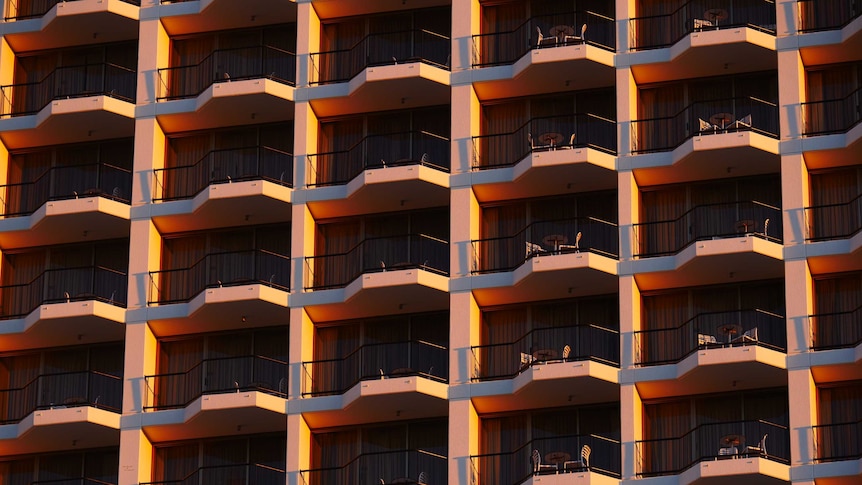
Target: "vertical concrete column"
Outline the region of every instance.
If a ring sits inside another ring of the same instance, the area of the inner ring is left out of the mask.
[[[468,399],[449,400],[449,433],[448,448],[449,456],[448,481],[441,477],[435,478],[431,477],[431,483],[468,484],[477,483],[478,477],[474,477],[475,471],[470,456],[479,454],[479,433],[480,421],[472,402]]]
[[[805,99],[805,71],[800,53],[795,43],[789,42],[794,39],[788,39],[783,42],[779,42],[778,59],[779,107],[779,121],[780,139],[783,143],[781,149],[782,154],[795,153],[801,152],[802,147],[800,138],[805,125],[804,114],[801,104]],[[789,144],[785,142],[789,140],[795,140],[795,143]],[[790,45],[785,47],[785,43]]]
[[[808,316],[814,313],[813,290],[813,284],[807,260],[803,258],[785,261],[785,295],[787,344],[788,364],[794,366],[807,366],[808,354],[811,350],[812,327]]]
[[[621,479],[626,480],[635,479],[639,470],[637,464],[641,461],[637,455],[638,451],[637,442],[643,439],[643,405],[636,387],[632,382],[620,385],[620,396],[621,442],[622,446],[621,453],[622,464]]]
[[[450,351],[449,382],[451,386],[469,385],[474,374],[475,362],[471,347],[479,344],[480,334],[480,309],[471,292],[467,291],[450,293],[450,326],[449,345]]]
[[[311,432],[306,422],[301,414],[296,413],[287,415],[287,445],[286,472],[288,485],[307,485],[307,479],[304,479],[299,471],[311,469]]]
[[[291,369],[289,377],[288,399],[300,399],[304,390],[309,390],[310,384],[301,363],[313,360],[313,349],[314,323],[303,308],[290,308],[289,349],[289,364]]]
[[[312,82],[316,81],[318,73],[309,54],[320,51],[320,20],[310,1],[301,1],[297,3],[297,24],[296,69],[297,76],[296,83],[296,87],[306,87]]]
[[[636,17],[636,0],[615,0],[615,11],[617,22],[616,34],[617,52],[627,52],[631,44],[630,35],[631,30],[629,29],[630,19]]]
[[[637,119],[637,104],[638,100],[637,89],[637,85],[633,76],[631,69],[626,67],[616,69],[616,113],[617,119],[618,141],[617,152],[619,157],[626,157],[631,155],[632,150],[637,144],[635,127],[632,122]],[[618,165],[622,167],[629,165],[621,162]]]
[[[170,58],[170,39],[157,15],[158,6],[146,9],[142,8],[142,13],[139,28],[138,63],[137,78],[137,91],[136,96],[137,106],[155,103],[159,96],[166,94],[166,86],[159,75],[158,68],[169,68]]]
[[[452,2],[452,28],[451,39],[452,47],[451,68],[453,72],[470,69],[474,59],[475,46],[473,40],[473,35],[481,32],[481,6],[478,0],[461,0]],[[457,106],[453,101],[453,106]]]
[[[152,445],[144,433],[137,424],[123,424],[120,434],[120,454],[118,480],[118,485],[135,485],[152,481],[152,455],[153,449]],[[124,418],[124,422],[129,420]]]
[[[620,258],[620,264],[619,268],[620,274],[631,274],[633,256],[639,252],[639,243],[635,224],[639,223],[639,188],[632,171],[625,170],[618,173],[618,203],[619,217],[618,221],[620,244],[619,250]]]
[[[789,401],[789,417],[791,466],[813,463],[815,455],[815,446],[812,425],[817,425],[817,392],[815,383],[809,367],[788,369],[788,394],[793,397]]]
[[[641,329],[641,315],[640,292],[634,277],[629,275],[619,277],[620,333],[620,365],[623,370],[634,368],[639,359],[640,349],[639,343],[635,336],[635,332]]]

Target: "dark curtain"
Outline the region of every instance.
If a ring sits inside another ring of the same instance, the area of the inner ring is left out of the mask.
[[[862,273],[849,273],[815,278],[813,283],[814,289],[814,314],[812,321],[815,348],[851,347],[857,345],[862,339],[862,330],[859,325],[859,313],[862,306]]]
[[[819,239],[847,237],[857,232],[862,226],[862,171],[858,168],[845,168],[811,174],[811,204],[812,208],[807,211],[809,233],[807,237]]]

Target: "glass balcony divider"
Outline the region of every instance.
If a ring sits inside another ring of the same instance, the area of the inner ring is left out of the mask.
[[[778,138],[778,104],[750,96],[736,98],[695,102],[684,108],[674,115],[657,118],[632,120],[632,153],[645,153],[672,150],[691,137],[746,131],[750,131],[773,138]]]
[[[423,165],[447,173],[450,169],[450,141],[448,137],[425,131],[407,131],[405,132],[366,136],[346,150],[319,153],[308,155],[310,177],[306,184],[311,187],[347,184],[365,170],[410,165]]]
[[[0,423],[5,424],[18,422],[36,410],[53,409],[82,406],[91,406],[115,412],[120,412],[122,397],[122,377],[91,370],[44,374],[37,376],[26,384],[18,388],[0,389]]]
[[[345,286],[363,274],[416,268],[448,276],[449,266],[449,243],[442,239],[423,234],[407,234],[407,235],[372,238],[365,239],[346,252],[306,257],[306,264],[313,279],[307,280],[306,290],[318,290]]]
[[[734,0],[718,2],[713,0],[705,2],[691,0],[683,4],[670,14],[645,16],[629,19],[629,36],[632,50],[652,49],[670,47],[683,38],[693,32],[744,27],[750,28],[773,35],[776,35],[776,12],[774,2],[770,0]]]
[[[672,255],[677,253],[696,241],[748,236],[752,236],[778,243],[782,242],[782,228],[781,209],[758,201],[739,201],[730,203],[707,204],[695,206],[676,219],[633,224],[634,256],[639,258]]]
[[[264,180],[292,188],[293,176],[293,155],[284,151],[266,146],[249,146],[247,147],[223,149],[211,151],[192,164],[154,170],[155,186],[154,200],[160,201],[192,198],[209,186],[217,184],[251,180]]]
[[[511,236],[472,240],[474,253],[479,255],[472,273],[478,273],[505,271],[511,271],[533,257],[576,252],[590,252],[616,259],[619,255],[619,231],[618,224],[591,217],[575,218],[533,222],[517,233]],[[554,236],[554,242],[544,243],[549,236]]]
[[[636,354],[636,363],[643,366],[677,363],[698,350],[731,347],[747,345],[755,345],[786,353],[786,330],[785,317],[758,309],[702,313],[675,327],[634,331]]]
[[[0,192],[5,193],[5,198],[1,199],[4,203],[2,208],[4,217],[30,215],[48,201],[74,199],[95,196],[103,197],[129,204],[131,196],[131,171],[108,163],[91,163],[85,164],[51,167],[34,180],[4,185],[0,185]]]
[[[619,368],[619,331],[594,324],[573,325],[549,327],[533,329],[514,342],[490,343],[471,347],[475,364],[473,380],[480,381],[513,378],[531,366],[557,362],[566,362],[590,360]],[[563,356],[565,346],[569,346],[570,352],[567,357]]]
[[[101,301],[125,308],[127,293],[127,273],[99,266],[87,266],[85,267],[67,268],[46,270],[29,282],[21,284],[13,284],[0,286],[3,304],[0,319],[8,319],[24,317],[43,304],[93,300]]]
[[[36,114],[54,100],[93,96],[109,96],[128,102],[134,102],[137,77],[135,69],[117,65],[112,63],[95,63],[83,65],[60,67],[46,75],[41,81],[0,86],[2,94],[2,105],[0,105],[0,116],[15,116]]]
[[[259,355],[245,355],[241,356],[204,359],[186,371],[144,376],[149,394],[144,409],[151,410],[169,409],[185,407],[203,395],[245,391],[258,391],[286,398],[288,390],[287,385],[287,363],[270,357]]]
[[[423,29],[392,32],[370,34],[359,41],[350,48],[320,52],[310,53],[311,71],[311,84],[324,84],[348,81],[368,67],[420,62],[447,70],[450,68],[450,36]]]
[[[189,267],[163,270],[150,272],[150,304],[166,304],[188,301],[207,288],[214,288],[253,284],[261,284],[289,292],[290,264],[290,257],[264,250],[252,250],[222,252],[208,254]]]
[[[441,382],[448,382],[448,350],[445,346],[420,340],[363,345],[341,358],[327,359],[302,362],[306,379],[303,384],[303,396],[314,396],[344,393],[361,381],[383,379],[396,376],[417,376]]]
[[[159,69],[159,91],[157,100],[162,101],[198,96],[215,83],[251,79],[264,78],[292,86],[295,85],[296,78],[295,53],[269,45],[255,46],[215,50],[197,64],[171,67]]]
[[[577,113],[570,115],[534,118],[529,120],[513,132],[475,136],[472,138],[474,157],[473,169],[479,170],[513,166],[533,152],[589,148],[616,155],[616,121],[588,113]]]
[[[644,477],[679,474],[690,467],[702,461],[717,461],[741,457],[759,457],[789,465],[790,451],[790,434],[787,426],[763,420],[740,421],[703,424],[678,437],[636,441],[636,453],[642,460],[642,466],[636,475]],[[765,452],[755,451],[747,451],[747,446],[757,446],[766,435],[767,439]]]

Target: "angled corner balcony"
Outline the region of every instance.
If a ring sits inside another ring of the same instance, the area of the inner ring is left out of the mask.
[[[31,455],[20,455],[20,449],[15,457],[5,462],[6,469],[0,476],[6,484],[20,476],[24,476],[27,483],[34,485],[66,484],[97,485],[117,485],[119,472],[119,445],[115,445],[100,449],[86,449],[64,450],[60,453],[53,454],[48,460],[62,465],[56,466],[46,463],[44,455],[40,456],[36,453]],[[31,477],[37,481],[28,481]]]
[[[44,50],[53,48],[93,43],[93,25],[110,25],[110,27],[99,31],[98,40],[103,43],[134,39],[138,36],[139,0],[68,0],[16,0],[6,4],[5,18],[6,26],[5,37],[15,52]]]
[[[355,456],[338,466],[300,470],[301,482],[310,485],[326,485],[330,484],[353,485],[363,485],[367,483],[423,483],[418,480],[421,472],[429,483],[436,483],[439,479],[443,484],[447,475],[447,455],[419,448],[362,453]],[[419,436],[416,442],[424,443],[429,440]]]
[[[399,201],[410,200],[416,208],[446,205],[449,197],[450,139],[446,136],[422,130],[366,136],[345,150],[308,155],[308,175],[307,187],[321,189],[309,194],[308,204],[318,217],[387,211],[399,207]]]
[[[0,86],[0,117],[0,126],[10,131],[8,143],[13,146],[26,145],[60,144],[83,140],[94,134],[101,138],[116,138],[128,136],[133,133],[134,119],[134,104],[137,74],[134,68],[106,62],[59,67],[37,81]]]
[[[532,222],[513,235],[475,240],[471,241],[474,260],[472,269],[474,293],[484,299],[482,304],[491,306],[492,302],[521,301],[525,298],[545,299],[550,298],[562,298],[580,294],[612,293],[617,290],[617,266],[619,255],[619,229],[616,223],[592,217],[582,217]],[[579,280],[578,291],[573,293],[572,280]],[[521,295],[520,299],[509,293],[514,291]]]
[[[351,424],[357,419],[365,422],[387,419],[408,406],[412,417],[429,417],[443,415],[447,412],[448,350],[446,346],[422,340],[405,341],[363,345],[341,358],[310,361],[303,362],[303,397],[340,396],[331,406],[322,406],[319,411],[306,413],[307,419],[312,423],[325,421],[329,426]]]
[[[837,349],[856,348],[862,341],[862,329],[857,328],[862,314],[862,306],[853,309],[845,311],[816,314],[808,316],[812,327],[812,350],[819,351]]]
[[[201,329],[233,328],[251,314],[263,320],[287,308],[287,294],[289,290],[290,256],[261,249],[218,252],[206,254],[190,266],[150,272],[150,293],[148,305],[166,307],[164,312],[153,312],[154,328],[161,328],[160,321],[169,327],[171,318],[183,319],[180,325],[188,328],[201,325]]]
[[[779,164],[778,147],[779,111],[776,103],[749,96],[743,97],[694,102],[671,116],[632,121],[632,154],[639,155],[667,152],[663,155],[653,155],[640,161],[634,160],[635,169],[649,177],[651,168],[658,174],[662,168],[672,167],[688,180],[716,178],[727,174],[728,159],[745,159],[747,163],[733,167],[740,175],[777,171]]]
[[[675,6],[663,1],[652,1],[641,7],[636,17],[629,20],[630,49],[637,52],[663,50],[659,52],[646,52],[637,54],[647,62],[643,64],[636,60],[633,69],[640,82],[654,82],[662,80],[692,78],[713,75],[720,75],[729,63],[740,72],[760,70],[770,66],[777,67],[776,42],[776,8],[774,2],[761,0],[732,0],[718,4],[691,1],[684,3],[670,13],[665,13]]]
[[[862,427],[862,420],[845,422],[816,425],[812,427],[815,447],[815,463],[823,463],[845,461],[856,461],[862,458]],[[856,475],[855,471],[850,474]]]
[[[641,271],[663,273],[678,283],[671,286],[693,286],[716,282],[709,278],[724,275],[745,275],[745,279],[761,279],[783,275],[782,217],[781,208],[756,201],[738,201],[734,202],[697,205],[675,219],[637,223],[633,225],[634,256]]]
[[[815,137],[824,139],[810,141],[823,144],[822,148],[811,144],[811,148],[832,149],[850,149],[851,154],[862,155],[862,128],[859,123],[862,119],[862,111],[859,107],[862,100],[862,88],[858,88],[843,97],[832,99],[805,102],[801,104],[803,124],[803,136],[810,138]]]
[[[362,112],[403,108],[404,100],[409,99],[422,105],[444,104],[449,102],[451,40],[448,32],[435,32],[426,28],[393,32],[371,34],[359,40],[349,48],[310,53],[310,82],[312,86],[320,86],[311,96],[311,102],[316,111],[325,115],[349,112]],[[336,85],[329,88],[323,88],[327,85]]]
[[[472,162],[474,190],[481,200],[524,198],[563,192],[567,190],[582,191],[616,187],[616,121],[589,113],[531,119],[512,132],[488,134],[473,137],[473,158]],[[495,173],[483,174],[495,169],[506,169]]]
[[[128,278],[125,272],[101,266],[82,266],[78,267],[51,269],[43,272],[25,283],[7,284],[0,286],[3,297],[2,311],[0,315],[0,333],[22,345],[60,345],[77,340],[79,335],[99,335],[99,339],[108,340],[123,339]]]
[[[85,240],[87,231],[97,231],[100,237],[109,238],[128,237],[130,224],[131,172],[131,159],[107,163],[88,163],[51,167],[35,177],[0,186],[2,214],[0,242],[5,247],[33,247]]]
[[[348,304],[357,312],[353,317],[386,313],[378,310],[396,304],[402,308],[407,305],[411,312],[441,309],[448,305],[449,241],[425,234],[407,234],[399,236],[367,238],[344,252],[305,257],[305,292],[322,292],[321,300],[316,300],[310,305]]]
[[[797,4],[799,9],[798,16],[800,53],[806,65],[822,64],[858,60],[858,56],[853,57],[862,47],[862,21],[859,20],[862,15],[862,9],[859,5],[852,2],[838,4],[833,7],[813,0],[799,0]]]
[[[254,214],[255,224],[281,221],[279,214],[289,214],[292,197],[293,177],[293,155],[277,148],[259,145],[236,148],[212,150],[192,164],[168,167],[154,170],[155,183],[153,201],[167,204],[176,202],[154,214],[153,219],[163,232],[178,232],[196,229],[219,227],[227,221],[242,221],[246,214]]]
[[[219,429],[236,427],[235,421],[240,418],[245,422],[267,423],[275,429],[283,425],[286,398],[288,390],[288,366],[286,362],[263,355],[241,355],[243,356],[203,359],[186,371],[145,376],[147,391],[144,411],[157,411],[180,409],[181,418],[170,424],[161,423],[159,433],[170,433],[170,429],[180,427],[191,420],[195,423],[193,427]],[[156,426],[155,422],[145,424]]]
[[[636,442],[637,461],[640,465],[638,477],[649,477],[667,475],[679,475],[679,483],[710,483],[714,480],[726,479],[745,480],[759,480],[789,483],[790,433],[787,426],[773,423],[765,420],[749,420],[743,421],[702,424],[678,437],[642,440]]]
[[[122,376],[93,370],[76,372],[61,372],[35,376],[28,382],[19,387],[0,389],[3,404],[0,408],[1,423],[5,426],[4,439],[0,441],[0,451],[9,454],[52,451],[56,444],[86,439],[89,446],[104,446],[117,444],[119,440],[120,414],[122,395]]]
[[[287,112],[292,118],[296,72],[296,56],[294,52],[270,45],[255,45],[229,49],[216,49],[197,63],[158,69],[159,76],[157,116],[167,131],[182,131],[235,125],[242,120],[253,120],[257,123],[281,121]]]
[[[238,464],[204,466],[197,468],[182,478],[148,482],[141,482],[141,485],[168,485],[201,483],[247,485],[276,485],[284,483],[286,479],[286,475],[284,463],[274,465],[270,462],[264,463],[249,462]],[[101,482],[92,482],[101,485]]]
[[[620,339],[618,330],[595,324],[577,324],[533,329],[513,342],[492,342],[472,347],[474,373],[472,380],[476,382],[511,380],[504,393],[499,395],[489,387],[486,394],[477,388],[473,392],[473,403],[480,409],[502,409],[517,407],[568,405],[573,402],[569,392],[559,392],[561,388],[579,388],[577,403],[586,400],[593,402],[612,401],[618,390],[619,349]]]
[[[541,484],[590,483],[618,483],[618,480],[604,482],[598,477],[591,476],[585,481],[571,474],[596,474],[619,479],[621,472],[621,445],[618,440],[608,437],[595,434],[585,435],[558,435],[552,432],[553,436],[533,439],[511,451],[473,455],[470,458],[474,475],[480,484],[492,483],[499,485]],[[542,465],[538,470],[534,466],[532,457],[535,449],[539,451]],[[589,447],[590,452],[588,465],[581,454],[584,447]]]
[[[667,372],[643,372],[639,374],[644,381],[642,393],[650,393],[653,386],[664,386],[665,392],[671,388],[682,389],[695,389],[699,392],[721,392],[726,384],[726,375],[745,375],[748,382],[760,382],[767,386],[786,379],[785,361],[786,357],[786,322],[784,317],[764,310],[752,309],[702,313],[676,326],[641,330],[634,333],[635,364],[642,367],[673,365]]]
[[[472,36],[473,51],[472,68],[489,68],[474,81],[476,91],[482,99],[511,97],[521,95],[555,91],[559,88],[548,85],[548,79],[567,79],[566,86],[572,89],[587,89],[613,85],[614,70],[613,54],[616,50],[613,11],[605,14],[589,11],[574,11],[531,17],[512,30],[497,31],[504,26],[491,26],[491,31]]]
[[[860,252],[862,248],[862,210],[862,193],[847,202],[805,207],[806,233],[806,242],[822,247],[822,254],[815,252],[811,256],[852,256]]]

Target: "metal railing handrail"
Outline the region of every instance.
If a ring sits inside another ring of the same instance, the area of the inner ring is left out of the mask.
[[[252,49],[270,49],[277,52],[289,55],[295,55],[295,53],[288,50],[283,49],[264,43],[260,43],[262,44],[239,47],[215,49],[208,54],[197,63],[172,66],[157,69],[160,73],[169,71],[201,66],[212,59],[215,55],[226,52],[237,51]]]
[[[343,465],[335,467],[326,467],[311,469],[300,470],[300,473],[305,473],[346,469],[364,457],[373,456],[393,455],[397,454],[414,453],[444,460],[447,460],[446,456],[422,449],[406,448],[407,449],[389,451],[371,452],[360,453]]]
[[[43,83],[60,71],[91,67],[102,66],[112,67],[132,73],[136,73],[136,69],[109,62],[94,62],[89,63],[57,67],[43,76],[40,80],[22,83],[16,83],[0,86],[0,89],[13,88],[19,88],[25,86],[39,85]]]
[[[279,473],[285,473],[285,470],[253,462],[247,462],[247,463],[223,465],[206,465],[200,466],[181,479],[147,482],[141,482],[140,485],[164,485],[178,483],[183,483],[207,470],[213,470],[233,468],[243,468],[256,467],[265,469]]]
[[[855,109],[853,110],[856,115],[855,119],[845,127],[835,130],[830,130],[808,131],[807,126],[809,121],[808,116],[803,117],[803,121],[805,125],[803,135],[812,136],[842,132],[848,130],[857,124],[862,120],[862,111],[860,111],[858,98],[862,95],[862,86],[842,97],[826,99],[817,101],[807,101],[800,103],[803,112],[812,106],[821,105],[832,103],[844,105],[850,101]],[[854,97],[857,99],[857,103],[852,103]]]
[[[16,8],[16,15],[10,16],[5,16],[3,20],[8,21],[21,20],[35,18],[43,16],[49,12],[55,5],[69,1],[77,1],[75,0],[52,0],[47,3],[44,11],[30,13],[23,15],[17,15],[17,5]],[[140,7],[140,0],[120,0],[126,3]],[[32,482],[35,483],[49,483],[47,482]]]
[[[806,16],[802,14],[802,9],[799,10],[799,23],[800,27],[798,31],[801,33],[807,33],[842,29],[851,23],[862,14],[862,8],[857,8],[851,11],[847,19],[841,23],[823,26],[819,26],[806,27]],[[814,3],[814,0],[797,0],[797,4],[801,7],[805,4],[810,2]],[[847,2],[853,7],[853,2]]]
[[[369,39],[386,35],[413,33],[426,33],[437,37],[443,40],[451,40],[451,38],[443,34],[425,29],[405,29],[401,30],[373,33],[365,35],[365,36],[357,41],[350,47],[325,51],[312,52],[310,55],[332,54],[337,53],[350,52],[360,47]]]
[[[717,103],[741,100],[749,100],[765,104],[772,107],[778,107],[778,104],[752,96],[743,96],[739,97],[695,101],[682,108],[674,114],[666,116],[633,120],[633,122],[645,122],[672,119],[686,114],[692,107],[702,104],[711,103]]]
[[[812,350],[826,350],[844,348],[854,347],[862,343],[862,336],[858,336],[855,340],[844,341],[837,343],[823,345],[818,343],[818,339],[816,329],[812,329],[811,336]],[[850,316],[858,314],[862,315],[862,305],[860,305],[851,310],[813,314],[808,315],[809,320],[815,320],[815,324],[821,318]],[[815,326],[819,328],[819,323]]]
[[[784,319],[785,317],[769,311],[756,308],[752,308],[750,309],[741,309],[721,311],[705,312],[700,312],[677,326],[673,327],[649,329],[638,330],[634,331],[634,334],[660,333],[669,331],[680,330],[686,327],[695,321],[705,316],[747,312],[752,312],[767,315],[775,318]]]
[[[647,226],[660,224],[675,223],[680,222],[691,216],[696,211],[705,207],[713,207],[727,205],[736,205],[745,203],[749,203],[769,209],[779,211],[782,209],[756,200],[736,200],[738,201],[701,204],[693,206],[681,215],[673,219],[634,223],[633,226]]]
[[[207,253],[202,256],[196,261],[189,266],[181,268],[174,268],[150,271],[151,276],[162,274],[187,271],[195,269],[199,265],[206,262],[209,257],[221,255],[247,253],[251,252],[265,254],[285,258],[289,258],[289,255],[284,255],[263,249],[253,248],[255,249],[226,251],[220,251]]]

